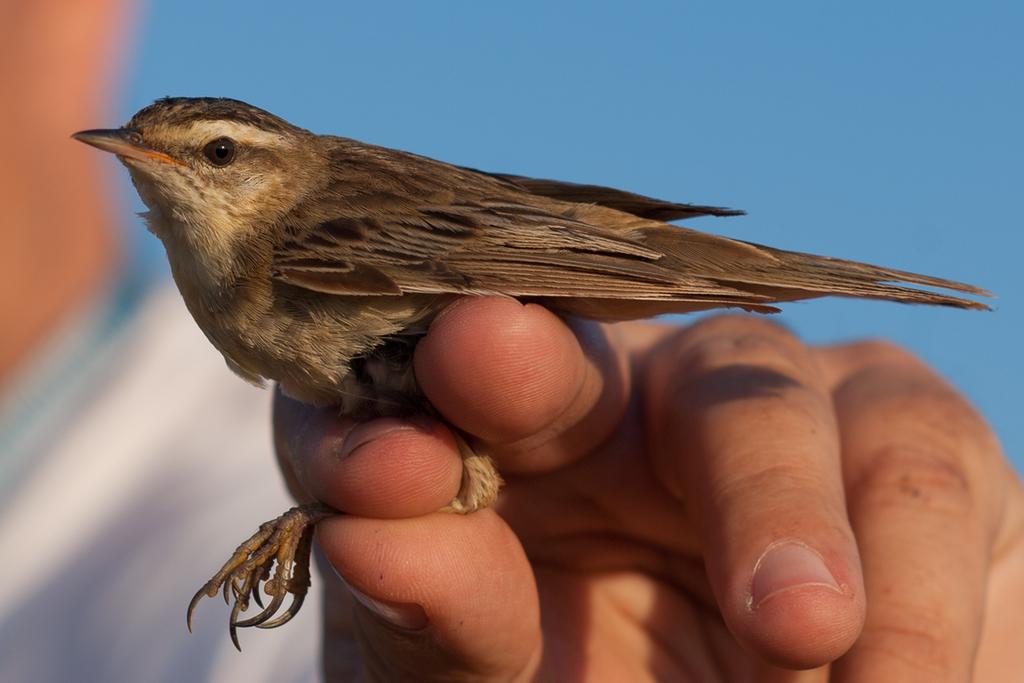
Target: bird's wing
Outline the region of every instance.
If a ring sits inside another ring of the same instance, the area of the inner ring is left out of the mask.
[[[489,173],[468,169],[491,177],[525,192],[571,203],[594,204],[617,210],[643,218],[660,221],[671,221],[703,216],[727,217],[744,215],[745,211],[714,206],[672,202],[653,198],[630,192],[596,185],[582,184],[546,179],[540,179],[508,174]]]
[[[686,229],[592,203],[574,203],[537,195],[477,172],[382,148],[361,146],[338,157],[336,163],[345,165],[341,181],[293,213],[299,219],[275,252],[273,273],[276,280],[316,292],[339,295],[496,294],[543,299],[597,318],[615,319],[717,306],[736,306],[768,312],[770,303],[828,295],[865,297],[983,309],[983,303],[906,285],[924,285],[984,296],[984,291],[956,282],[853,262],[779,250]],[[622,307],[627,302],[666,302],[666,306]],[[585,308],[568,303],[589,301]]]
[[[726,304],[757,306],[767,298],[688,273],[685,269],[666,267],[665,254],[625,235],[579,220],[570,204],[562,214],[533,204],[515,203],[507,197],[411,206],[408,198],[395,196],[391,202],[375,198],[374,211],[325,220],[294,234],[276,250],[273,270],[275,279],[311,290],[341,295],[460,294],[501,294],[520,297],[588,297],[651,300],[714,300]]]

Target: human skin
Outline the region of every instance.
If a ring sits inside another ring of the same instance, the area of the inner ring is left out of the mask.
[[[1020,485],[987,424],[956,391],[910,353],[882,341],[809,348],[779,326],[753,317],[721,316],[684,328],[644,323],[609,326],[563,321],[539,307],[504,299],[464,300],[438,319],[416,351],[416,373],[427,395],[448,421],[485,442],[508,481],[497,506],[465,517],[436,513],[458,490],[460,460],[444,426],[386,420],[360,425],[277,395],[275,413],[277,451],[292,492],[301,500],[319,499],[347,513],[321,523],[318,536],[324,559],[360,596],[355,602],[343,583],[328,575],[325,611],[325,664],[329,679],[424,680],[967,681],[1015,680],[1024,663],[1016,635],[1024,631],[1024,511]]]
[[[420,627],[398,629],[377,611],[353,603],[338,582],[328,581],[327,671],[340,678],[351,666],[380,677],[413,671],[417,679],[613,678],[823,680],[822,671],[791,676],[763,663],[812,666],[847,651],[831,672],[836,680],[1012,680],[1024,668],[1019,638],[1024,600],[1021,491],[986,427],[968,405],[915,359],[884,344],[810,350],[782,333],[747,322],[730,332],[699,327],[686,333],[651,326],[621,326],[614,333],[578,325],[582,347],[553,316],[512,302],[472,302],[440,320],[418,353],[421,378],[432,400],[452,422],[491,441],[509,483],[497,508],[466,517],[430,513],[453,496],[460,464],[443,429],[392,431],[339,461],[334,454],[352,426],[279,398],[279,441],[288,460],[298,464],[294,487],[351,513],[325,523],[320,533],[326,555],[353,587],[392,604],[391,616]],[[111,169],[67,135],[93,122],[110,121],[116,70],[133,3],[107,0],[78,5],[58,2],[0,1],[0,82],[7,93],[1,113],[0,200],[6,229],[0,230],[0,387],[65,318],[108,283],[115,258],[113,222],[101,168]],[[758,367],[780,368],[799,382],[727,401],[687,397],[695,381],[675,354],[702,331],[726,340],[719,363],[752,353]],[[751,609],[744,607],[759,554],[777,539],[798,539],[819,551],[847,588],[790,588]],[[630,365],[631,378],[617,389],[611,369]],[[397,424],[360,427],[362,437]]]
[[[277,437],[297,495],[315,496],[351,513],[323,524],[320,535],[327,558],[368,595],[402,603],[430,625],[413,631],[397,629],[368,608],[353,605],[340,583],[328,581],[326,664],[336,678],[355,665],[387,675],[398,665],[422,680],[465,672],[464,680],[537,676],[543,680],[613,677],[615,663],[674,678],[761,673],[764,680],[796,680],[760,662],[816,663],[856,642],[833,672],[850,680],[963,680],[976,642],[978,681],[1008,680],[1024,667],[1018,641],[1022,623],[1013,606],[1024,604],[1020,489],[987,428],[965,402],[916,360],[883,344],[810,350],[784,334],[757,363],[780,364],[808,385],[706,407],[684,400],[686,380],[671,354],[696,333],[644,325],[620,326],[614,333],[577,325],[582,342],[543,310],[503,301],[475,301],[440,319],[419,352],[420,379],[448,420],[489,440],[510,483],[496,509],[464,517],[429,513],[452,498],[461,466],[444,431],[392,431],[340,462],[334,455],[352,425],[329,414],[277,399]],[[4,228],[0,232],[0,387],[67,316],[103,289],[116,257],[111,206],[103,174],[116,172],[104,159],[66,138],[71,131],[107,122],[134,3],[118,0],[77,3],[0,0],[0,75],[5,105],[0,110],[0,191]],[[768,542],[797,533],[849,579],[846,593],[820,588],[789,589],[752,610],[744,609],[749,573]],[[655,385],[665,386],[671,408],[645,410]],[[628,362],[633,372],[620,393],[611,370]],[[640,440],[656,437],[684,448],[649,448]],[[762,338],[744,325],[723,352],[739,340]],[[388,424],[360,427],[364,438]]]
[[[0,205],[3,209],[0,249],[0,389],[62,322],[108,284],[116,257],[115,237],[110,227],[114,222],[105,176],[111,169],[67,136],[91,122],[109,121],[113,87],[126,26],[132,21],[131,3],[120,0],[99,0],[90,3],[0,1],[0,84],[4,105],[0,110]]]

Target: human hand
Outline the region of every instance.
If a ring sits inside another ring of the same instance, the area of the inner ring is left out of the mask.
[[[1024,517],[1021,488],[988,428],[965,401],[917,359],[885,343],[811,349],[764,319],[723,315],[683,329],[639,323],[607,327],[562,321],[542,308],[504,299],[466,299],[439,317],[416,351],[417,376],[427,396],[448,420],[486,444],[508,483],[495,507],[464,517],[436,512],[458,491],[461,464],[450,435],[443,426],[382,420],[360,425],[278,396],[274,413],[278,451],[293,493],[305,501],[315,497],[346,513],[320,523],[319,540],[326,559],[358,594],[355,603],[342,583],[327,576],[325,664],[332,680],[364,672],[369,679],[464,680],[968,680],[1007,680],[1024,668],[1024,655],[1013,637],[1024,627]]]

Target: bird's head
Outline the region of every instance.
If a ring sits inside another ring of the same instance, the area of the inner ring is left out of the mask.
[[[115,129],[87,130],[73,134],[75,139],[116,155],[129,170],[136,189],[149,210],[149,225],[163,240],[182,236],[167,233],[187,230],[195,238],[218,241],[238,237],[278,219],[307,192],[319,170],[316,136],[260,109],[240,101],[222,98],[165,98],[137,112],[125,126]]]

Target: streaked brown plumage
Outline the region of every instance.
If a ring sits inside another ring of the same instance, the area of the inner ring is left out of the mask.
[[[361,419],[431,410],[418,391],[411,369],[411,350],[436,314],[458,296],[500,294],[538,302],[563,314],[613,321],[722,307],[772,313],[776,302],[835,295],[982,309],[984,304],[952,294],[929,291],[915,285],[985,296],[985,291],[957,282],[843,260],[790,252],[702,233],[663,222],[704,215],[725,216],[743,213],[720,208],[667,202],[609,188],[486,173],[339,137],[315,135],[255,107],[231,99],[163,99],[137,113],[123,129],[76,133],[76,138],[119,155],[149,210],[148,226],[165,244],[176,283],[197,322],[234,371],[250,381],[276,380],[289,395],[320,405],[334,405]],[[271,622],[287,592],[300,604],[305,591],[311,526],[328,511],[311,507],[287,513],[248,541],[192,601],[223,588],[235,594],[231,626],[273,625],[291,618],[298,606]],[[491,503],[501,482],[487,458],[463,443],[466,476],[451,509],[465,513]],[[264,591],[275,599],[263,614],[242,622],[237,617],[267,579]],[[283,545],[289,550],[271,578],[268,572],[275,559],[245,563],[247,557]]]

